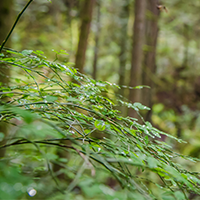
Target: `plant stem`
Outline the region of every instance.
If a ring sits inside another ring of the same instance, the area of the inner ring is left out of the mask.
[[[33,0],[29,0],[29,1],[23,9],[19,14],[14,24],[11,29],[6,38],[3,42],[0,48],[0,54],[2,50],[7,41],[12,33],[14,29],[20,18],[30,4]]]

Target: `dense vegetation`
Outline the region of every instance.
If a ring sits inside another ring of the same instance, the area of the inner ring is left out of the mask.
[[[83,198],[117,199],[152,199],[159,198],[168,199],[172,197],[176,199],[187,199],[187,193],[200,193],[198,173],[189,171],[180,165],[182,158],[194,162],[198,159],[186,157],[174,152],[172,148],[161,140],[163,135],[181,142],[183,141],[156,129],[148,122],[138,123],[135,118],[121,116],[115,106],[123,105],[131,108],[138,112],[148,108],[139,103],[130,104],[117,98],[111,99],[112,93],[117,85],[101,81],[96,81],[81,74],[69,64],[64,65],[46,60],[42,52],[26,50],[19,52],[7,50],[7,56],[1,55],[1,63],[16,69],[17,77],[13,76],[9,87],[1,87],[1,96],[6,100],[1,102],[1,121],[10,125],[10,132],[6,144],[1,146],[1,149],[6,148],[7,152],[1,163],[1,194],[4,199],[24,197],[24,189],[37,190],[38,194],[37,198],[75,198],[75,195],[79,195]]]
[[[21,12],[23,21],[19,21],[19,14],[12,35],[12,41],[8,40],[6,44],[12,48],[3,47],[0,56],[0,188],[0,199],[128,199],[162,199],[167,200],[198,199],[200,193],[199,182],[199,128],[198,124],[199,104],[199,75],[188,67],[194,64],[198,70],[198,59],[192,59],[197,51],[194,42],[198,28],[192,31],[189,22],[193,4],[198,8],[198,1],[192,4],[176,0],[167,4],[167,8],[161,10],[160,30],[158,41],[157,70],[153,69],[156,62],[148,63],[149,53],[155,53],[157,33],[154,42],[146,40],[146,44],[139,51],[144,54],[144,61],[137,60],[140,66],[144,65],[140,72],[144,79],[137,82],[152,87],[153,91],[147,86],[123,86],[128,85],[131,63],[136,62],[134,48],[130,45],[132,40],[137,40],[137,24],[132,34],[131,20],[136,19],[137,10],[140,5],[131,0],[119,1],[97,1],[96,5],[92,0],[84,1],[68,0],[56,1],[51,4],[47,1],[33,1],[29,0],[24,10],[32,3],[25,13]],[[15,11],[20,12],[24,5],[24,0],[18,0],[13,4],[7,0],[0,2],[0,27],[2,31],[0,35],[0,40],[5,38],[10,29],[11,19],[2,15],[13,12],[2,12],[3,7],[1,3],[6,1],[7,11],[14,5]],[[148,27],[154,27],[153,31],[157,31],[158,25],[156,18],[152,17],[151,12],[158,11],[158,0],[152,0],[147,3],[145,37],[148,38]],[[87,26],[82,35],[91,33],[78,45],[83,36],[78,39],[78,23]],[[128,97],[131,92],[140,91],[143,96],[140,100],[134,101]],[[91,11],[93,6],[94,14],[90,13],[91,31],[84,20],[88,12],[80,13],[86,10]],[[88,45],[85,66],[83,53],[84,45]],[[177,20],[175,9],[181,7],[178,13],[183,17]],[[145,66],[152,66],[152,71],[147,72]],[[185,44],[179,49],[174,43],[181,44]],[[135,116],[126,115],[133,111]],[[188,14],[184,11],[187,5]],[[131,50],[132,54],[131,60],[129,56]],[[173,52],[178,52],[176,57]],[[162,11],[167,12],[164,16]]]

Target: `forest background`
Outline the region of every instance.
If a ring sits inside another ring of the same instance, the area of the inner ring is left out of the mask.
[[[31,49],[43,51],[49,60],[62,63],[66,63],[79,69],[79,71],[97,80],[105,81],[118,84],[122,90],[114,89],[115,95],[131,102],[140,102],[152,109],[141,113],[145,120],[151,122],[156,128],[188,142],[180,145],[167,138],[162,138],[165,142],[169,142],[177,152],[187,155],[199,158],[200,142],[200,138],[199,134],[200,128],[200,106],[199,102],[200,96],[200,70],[199,49],[200,41],[198,36],[200,32],[198,12],[200,7],[200,3],[198,0],[192,1],[183,1],[179,0],[169,1],[163,1],[155,0],[147,1],[146,5],[140,1],[126,0],[122,1],[118,0],[113,1],[109,0],[105,1],[79,0],[62,0],[49,2],[45,0],[33,1],[31,5],[22,16],[6,46],[19,51],[26,49]],[[8,9],[10,14],[5,24],[0,36],[0,43],[4,40],[12,25],[15,18],[27,2],[24,0],[17,0],[13,1],[8,1]],[[127,115],[136,117],[137,113],[133,112],[126,108],[121,106],[119,109],[124,117]],[[194,166],[189,166],[193,171],[198,171],[199,164]],[[6,21],[2,13],[0,15],[0,21]],[[138,89],[131,89],[139,85]],[[11,74],[18,73],[12,70]]]

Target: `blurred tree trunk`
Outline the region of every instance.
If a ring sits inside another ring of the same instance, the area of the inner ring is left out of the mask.
[[[98,52],[99,50],[99,44],[100,28],[100,19],[101,13],[100,11],[101,5],[99,0],[97,3],[97,17],[96,26],[95,41],[94,57],[93,66],[93,73],[92,75],[93,79],[96,79],[97,67]]]
[[[121,19],[120,19],[122,22],[120,36],[120,45],[119,62],[119,85],[125,85],[125,77],[126,67],[127,51],[127,39],[125,38],[129,37],[127,35],[127,30],[129,15],[129,0],[125,0],[124,3],[121,14]],[[124,90],[122,87],[119,91],[119,94],[122,96],[124,96]]]
[[[121,21],[119,29],[120,30],[119,43],[120,48],[119,57],[119,81],[118,83],[120,87],[122,87],[118,90],[118,94],[119,94],[121,98],[125,98],[125,88],[123,87],[120,86],[122,86],[127,84],[127,80],[125,80],[126,72],[126,71],[127,51],[127,46],[128,36],[127,31],[129,16],[129,8],[130,0],[125,0],[124,2],[123,0],[123,5],[120,16],[120,21]],[[127,116],[127,108],[124,106],[120,106],[117,108],[121,111],[121,115],[125,116],[126,114]]]
[[[92,19],[92,13],[95,1],[96,0],[85,0],[84,3],[81,15],[82,22],[81,23],[78,47],[76,55],[75,65],[77,69],[78,68],[81,73],[83,73],[83,69],[85,61],[85,57],[87,46],[87,42],[90,30],[90,26]],[[53,169],[56,174],[56,175],[60,180],[62,179],[66,181],[70,181],[70,179],[63,171],[63,170],[65,167],[61,165],[60,164],[58,161],[56,164],[55,162]],[[70,156],[68,152],[64,151],[61,149],[57,149],[57,152],[58,158],[64,158],[69,159]],[[69,141],[65,140],[61,142],[62,144],[69,145],[71,144],[71,141]]]
[[[73,38],[72,22],[73,11],[72,13],[72,11],[75,6],[78,6],[75,4],[77,4],[76,0],[64,0],[64,2],[67,8],[67,19],[68,29],[70,37],[69,38],[71,47],[70,45],[70,55],[69,53],[70,57],[69,60],[73,59],[72,58],[73,55],[74,57],[73,49],[74,51]]]
[[[0,44],[2,44],[10,30],[12,25],[12,6],[13,0],[1,0],[0,3]],[[0,87],[5,86],[7,86],[9,82],[10,71],[8,67],[8,66],[0,64]],[[7,132],[7,128],[8,128],[6,124],[2,122],[0,122],[0,132],[4,133],[4,134],[6,138]],[[5,148],[4,148],[0,150],[0,157],[3,157],[5,154]],[[6,46],[10,46],[10,40],[8,40],[6,44]],[[2,101],[4,101],[6,100],[0,97],[0,105]],[[1,145],[5,143],[5,139],[4,141],[0,142],[0,146]]]
[[[155,74],[156,70],[156,58],[155,60],[156,54],[156,49],[158,34],[158,20],[160,12],[160,11],[161,10],[157,9],[157,5],[159,5],[159,0],[148,0],[147,7],[147,12],[146,24],[145,28],[146,28],[145,32],[145,36],[146,42],[145,41],[146,47],[146,51],[144,55],[143,76],[143,80],[142,84],[145,85],[150,86],[150,88],[151,89],[147,88],[142,89],[142,103],[147,106],[151,108],[152,108],[152,103],[153,85],[152,74]],[[146,113],[145,120],[147,121],[151,121],[152,110],[151,110]]]
[[[129,87],[134,87],[142,84],[142,69],[143,49],[144,42],[145,24],[145,18],[146,4],[146,0],[135,0],[135,18],[133,30],[133,38],[132,57],[131,65],[130,78],[130,82]],[[141,97],[141,90],[137,89],[130,89],[129,98],[129,99],[132,103],[136,102],[140,102],[141,100],[140,95]],[[129,109],[128,114],[128,115],[132,117],[137,117],[136,113],[133,109]]]
[[[96,0],[85,0],[84,3],[81,15],[82,22],[81,23],[79,39],[78,47],[76,55],[75,63],[76,69],[77,67],[82,74],[83,72],[83,71],[85,60],[85,56],[87,47],[87,43],[90,30],[90,26],[92,19],[92,14],[95,1]]]

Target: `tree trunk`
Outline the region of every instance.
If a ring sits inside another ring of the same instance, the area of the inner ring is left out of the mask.
[[[157,5],[159,5],[159,0],[149,0],[147,4],[147,9],[146,28],[145,35],[146,41],[146,45],[147,49],[144,56],[143,75],[143,83],[141,84],[145,85],[150,86],[150,89],[146,88],[145,87],[142,91],[142,103],[147,106],[151,108],[152,108],[152,99],[153,85],[152,74],[155,74],[156,70],[156,58],[155,60],[156,54],[156,49],[158,33],[158,20],[160,11],[157,9]],[[151,121],[151,118],[152,110],[151,110],[146,113],[145,120],[150,121]]]
[[[79,72],[83,73],[83,69],[85,60],[85,56],[87,47],[87,42],[90,30],[90,26],[92,18],[92,13],[95,1],[96,0],[85,0],[84,3],[81,15],[82,22],[81,24],[81,28],[79,38],[79,42],[76,57],[75,63],[75,67],[79,69]],[[70,178],[63,172],[62,171],[64,167],[65,166],[61,166],[59,163],[55,163],[53,169],[56,174],[58,179],[67,181],[68,183],[70,180]],[[65,158],[69,159],[70,157],[69,153],[61,149],[57,149],[56,155],[57,153],[59,159],[60,158]],[[62,144],[69,145],[71,144],[71,141],[69,141],[65,140],[61,142]]]
[[[76,55],[75,63],[75,67],[79,69],[80,72],[83,73],[83,71],[85,60],[85,56],[87,47],[87,43],[90,30],[90,26],[92,19],[92,13],[95,1],[96,0],[85,0],[81,16],[82,20],[80,31],[78,47]]]
[[[135,0],[135,18],[133,30],[133,38],[132,57],[131,65],[130,80],[130,87],[134,87],[142,84],[142,69],[143,49],[144,42],[145,24],[145,16],[146,4],[146,0]],[[135,89],[130,89],[129,98],[129,99],[132,103],[136,102],[140,102],[141,100],[140,95],[141,97],[141,90]],[[128,115],[132,117],[136,117],[136,113],[133,109],[129,109]]]
[[[126,79],[125,80],[126,72],[126,66],[127,56],[128,52],[127,47],[128,36],[127,31],[129,16],[129,8],[130,0],[125,0],[123,3],[123,4],[120,16],[120,20],[121,22],[119,28],[120,32],[119,39],[119,45],[120,49],[119,56],[119,81],[118,83],[121,88],[118,91],[118,93],[122,99],[125,99],[125,88],[120,86],[126,85],[128,83]],[[127,108],[124,106],[119,106],[118,108],[120,111],[122,116],[126,116],[127,114]]]
[[[100,28],[100,15],[101,15],[100,11],[101,5],[99,0],[97,7],[97,17],[96,26],[95,41],[94,57],[93,66],[93,73],[92,75],[93,79],[96,79],[97,67],[98,52],[99,50],[99,44]]]
[[[2,44],[10,30],[12,25],[12,4],[13,0],[1,0],[0,3],[0,44]],[[0,65],[0,81],[2,84],[3,85],[7,85],[9,81],[9,74],[10,76],[9,68],[3,65]],[[6,46],[10,46],[11,42],[11,40],[9,39],[6,44]]]
[[[120,45],[119,62],[119,85],[125,85],[125,77],[126,67],[127,53],[126,49],[127,45],[127,30],[129,14],[129,0],[125,0],[124,3],[121,14],[121,19],[122,23],[120,37]],[[119,91],[119,93],[123,98],[124,94],[124,90],[122,87]]]
[[[0,3],[0,44],[2,44],[10,30],[12,25],[12,6],[13,0],[1,0]],[[0,87],[5,86],[5,87],[8,85],[9,81],[10,72],[9,68],[5,65],[0,64],[0,83],[1,83]],[[0,122],[0,132],[2,132],[6,138],[7,132],[7,126],[4,122]],[[3,157],[4,157],[5,153],[5,148],[4,148],[0,150],[0,158]],[[10,46],[10,40],[9,39],[5,46]],[[5,141],[4,139],[1,143],[0,141],[0,145],[2,145],[6,142]],[[0,97],[0,103],[5,100]]]

